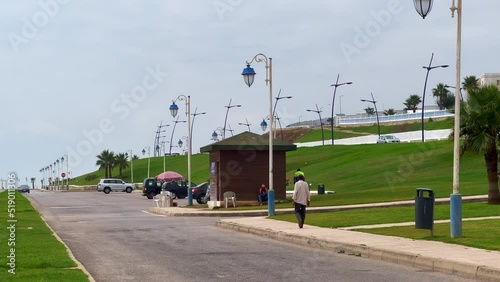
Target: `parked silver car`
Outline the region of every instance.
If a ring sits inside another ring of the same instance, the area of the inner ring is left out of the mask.
[[[378,138],[377,143],[400,143],[400,139],[399,139],[393,135],[382,135]]]
[[[114,192],[125,192],[130,193],[135,189],[135,185],[130,183],[127,183],[120,179],[100,179],[99,183],[97,185],[96,190],[100,192],[105,192],[103,193],[108,194],[113,191]]]

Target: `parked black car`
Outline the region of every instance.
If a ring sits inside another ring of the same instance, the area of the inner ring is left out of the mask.
[[[181,181],[177,182],[175,181],[164,183],[164,186],[161,182],[157,182],[154,178],[146,178],[143,183],[143,196],[147,196],[148,199],[153,199],[154,196],[161,193],[162,190],[170,192],[172,199],[177,199],[175,198],[183,199],[187,197],[187,181]],[[191,184],[193,194],[193,198],[199,203],[204,203],[204,198],[206,194],[208,186],[206,182],[199,185],[192,183]]]

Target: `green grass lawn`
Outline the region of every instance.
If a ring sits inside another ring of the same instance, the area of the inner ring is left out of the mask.
[[[449,223],[435,224],[434,237],[430,237],[430,230],[425,230],[417,229],[413,226],[383,228],[373,229],[358,229],[357,231],[377,234],[403,237],[415,239],[441,241],[447,243],[452,243],[490,250],[500,250],[500,246],[498,243],[498,234],[500,231],[500,220],[490,219],[478,221],[463,221],[463,238],[451,239],[449,234],[450,230]],[[390,223],[415,222],[415,212],[414,207],[400,207],[398,208],[374,208],[334,212],[320,213],[308,213],[306,219],[306,224],[311,225],[328,228],[350,227],[354,226]],[[462,206],[462,214],[463,218],[485,217],[492,216],[500,216],[500,207],[486,204],[487,203],[464,203]],[[435,205],[435,220],[450,219],[450,209],[449,205]],[[297,220],[294,214],[271,216],[272,220],[273,219],[296,223]]]
[[[7,220],[9,219],[7,211],[8,191],[0,193],[0,202],[2,207],[2,213],[0,213],[0,240],[1,244],[0,249],[0,281],[39,282],[64,281],[89,281],[88,276],[78,269],[75,269],[76,265],[70,258],[64,246],[57,240],[36,211],[22,194],[16,192],[15,205],[16,226],[15,233],[15,246],[8,246],[7,241],[10,236]],[[8,273],[10,267],[7,263],[7,257],[10,253],[10,248],[15,248],[15,274]]]
[[[420,229],[416,229],[412,226],[383,228],[377,229],[369,229],[357,230],[368,233],[393,236],[402,237],[419,240],[429,240],[462,245],[482,249],[500,251],[500,246],[498,243],[498,235],[500,231],[500,220],[496,219],[490,219],[492,220],[470,221],[464,221],[462,225],[462,233],[463,237],[459,238],[450,238],[450,224],[448,223],[434,224],[434,236],[430,236],[430,230]]]
[[[319,141],[323,140],[322,138],[322,134],[321,130],[314,130],[309,133],[305,135],[296,142],[302,143],[306,142]],[[365,135],[366,134],[356,133],[349,133],[337,131],[337,128],[334,128],[334,136],[335,140],[339,139],[356,137]],[[330,127],[324,127],[324,140],[331,140],[331,131]]]

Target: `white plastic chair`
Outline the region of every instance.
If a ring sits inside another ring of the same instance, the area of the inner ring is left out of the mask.
[[[223,194],[223,195],[225,203],[225,207],[227,210],[228,205],[228,201],[232,201],[233,205],[233,207],[236,207],[236,197],[235,193],[231,191],[228,191]]]
[[[158,194],[154,196],[153,199],[157,207],[164,207],[165,205],[165,195],[163,194]]]

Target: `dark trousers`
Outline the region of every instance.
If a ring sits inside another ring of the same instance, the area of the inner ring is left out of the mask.
[[[299,224],[301,223],[303,224],[305,220],[306,214],[306,205],[298,204],[300,203],[295,203],[295,214],[298,220]]]

